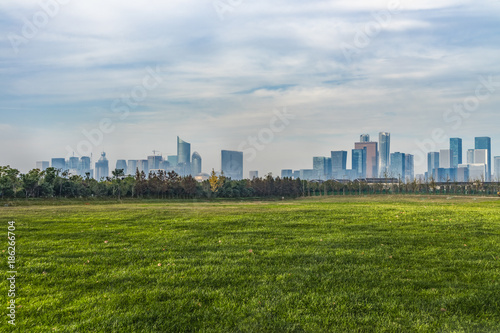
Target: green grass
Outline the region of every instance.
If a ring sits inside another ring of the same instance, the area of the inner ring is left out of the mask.
[[[67,202],[61,205],[18,201],[11,207],[0,206],[1,232],[6,235],[8,220],[16,220],[18,274],[17,323],[15,329],[7,324],[6,306],[2,307],[1,332],[349,332],[500,332],[500,200],[492,198],[455,198],[418,196],[380,197],[321,198],[284,201],[242,202],[235,201],[203,202],[130,201],[125,203]],[[0,250],[6,249],[0,264],[7,268],[7,242],[5,237]],[[0,291],[6,305],[7,281],[2,278]]]

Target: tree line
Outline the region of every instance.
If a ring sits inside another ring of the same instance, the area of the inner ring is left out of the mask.
[[[467,195],[497,195],[500,191],[500,183],[486,183],[478,181],[473,183],[437,183],[432,180],[428,182],[415,181],[405,183],[399,182],[391,184],[371,184],[361,181],[340,182],[335,180],[316,182],[287,178],[274,177],[270,174],[262,178],[238,180],[232,180],[222,175],[217,175],[213,170],[209,179],[199,182],[191,176],[182,177],[173,171],[169,172],[160,171],[156,173],[151,172],[147,175],[143,172],[136,172],[135,176],[125,176],[123,170],[119,169],[112,171],[112,176],[99,181],[91,178],[89,173],[84,177],[70,174],[66,171],[50,168],[44,170],[34,169],[24,174],[9,166],[0,166],[0,199],[15,198],[141,198],[173,199],[236,198],[265,197],[291,197],[333,195],[405,194],[444,194]]]

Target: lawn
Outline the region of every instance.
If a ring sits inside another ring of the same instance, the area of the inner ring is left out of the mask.
[[[17,201],[8,207],[0,206],[1,231],[7,237],[8,220],[16,220],[16,254],[17,268],[16,327],[8,325],[7,306],[2,307],[1,332],[434,332],[500,332],[500,200],[493,198],[451,198],[444,196],[376,196],[322,198],[270,201],[221,201],[211,202],[177,201],[71,202]],[[7,239],[3,238],[1,266],[7,272]],[[2,278],[0,291],[7,305],[8,282]]]

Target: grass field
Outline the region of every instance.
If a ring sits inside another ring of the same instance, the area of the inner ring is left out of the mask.
[[[9,326],[6,305],[2,309],[1,332],[354,332],[500,332],[500,200],[493,198],[458,198],[415,196],[391,197],[323,198],[278,201],[164,202],[67,202],[63,204],[40,202],[15,202],[13,207],[0,207],[1,232],[7,236],[7,221],[16,220],[17,290],[16,328]],[[7,272],[7,241],[4,237],[2,267]],[[7,300],[8,280],[1,279],[2,299]]]

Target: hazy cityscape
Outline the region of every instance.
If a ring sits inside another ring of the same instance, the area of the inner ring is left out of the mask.
[[[283,168],[280,175],[272,175],[287,178],[315,181],[336,180],[377,179],[396,178],[402,182],[423,181],[450,182],[497,181],[500,176],[500,156],[491,157],[492,145],[490,137],[475,137],[473,147],[463,146],[462,138],[449,138],[449,148],[427,153],[427,171],[423,174],[414,174],[414,155],[402,152],[391,152],[391,134],[387,132],[379,132],[378,141],[372,141],[369,134],[361,134],[359,141],[354,143],[354,148],[349,151],[345,150],[331,151],[329,156],[312,156],[312,168],[296,170]],[[259,170],[250,170],[245,175],[244,152],[238,151],[222,150],[220,156],[220,165],[203,170],[202,157],[197,151],[191,153],[191,144],[177,137],[177,154],[164,156],[156,150],[145,159],[129,160],[117,159],[116,164],[111,166],[105,151],[94,164],[90,156],[63,158],[53,158],[49,161],[36,161],[36,168],[43,171],[50,167],[69,174],[101,180],[110,177],[112,170],[122,170],[124,176],[135,176],[137,172],[147,175],[161,171],[168,172],[173,171],[180,176],[192,176],[199,181],[207,180],[211,169],[234,180],[259,178]],[[352,167],[347,169],[349,157]]]

